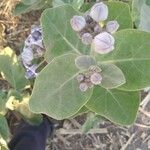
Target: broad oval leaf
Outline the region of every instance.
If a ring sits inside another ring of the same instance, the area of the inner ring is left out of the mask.
[[[150,39],[150,34],[146,32],[135,30],[127,29],[129,30],[123,30],[118,32],[114,35],[115,37],[115,49],[110,53],[106,55],[101,55],[97,54],[96,59],[105,64],[111,64],[109,63],[116,64],[122,71],[126,79],[126,83],[123,85],[119,87],[119,89],[133,91],[142,89],[150,86],[150,75],[149,77],[150,71],[149,67],[150,65],[150,42],[148,42]]]
[[[75,11],[72,6],[68,5],[64,5],[57,7],[48,9],[44,11],[42,15],[41,20],[43,31],[44,44],[46,48],[46,53],[45,58],[46,56],[47,61],[51,61],[54,57],[68,53],[74,53],[81,54],[81,53],[85,54],[89,54],[90,52],[90,47],[83,44],[81,40],[77,34],[71,27],[70,23],[70,19],[75,15],[79,15],[79,12]]]
[[[107,89],[109,89],[116,88],[120,86],[126,82],[123,72],[116,66],[112,64],[100,64],[100,68],[102,69],[101,73],[102,79],[101,86]]]
[[[88,90],[85,92],[81,92],[76,77],[80,71],[75,65],[75,58],[78,56],[74,54],[68,54],[56,58],[44,68],[37,78],[35,82],[34,88],[29,103],[31,111],[38,113],[44,113],[58,120],[60,120],[72,116],[78,112],[85,104],[88,100],[91,95],[92,90]]]
[[[111,121],[118,124],[125,125],[129,125],[133,123],[136,117],[137,112],[138,110],[140,97],[138,92],[128,92],[116,90],[108,90],[98,86],[94,88],[92,97],[90,99],[86,105],[91,111],[95,112],[100,115],[105,117]]]

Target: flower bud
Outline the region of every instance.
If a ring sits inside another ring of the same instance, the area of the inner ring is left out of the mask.
[[[118,22],[116,21],[109,21],[106,26],[106,31],[112,33],[114,33],[118,30],[119,26]]]
[[[35,31],[31,34],[35,41],[39,40],[39,38],[40,40],[42,36],[40,32],[39,31]]]
[[[95,85],[99,85],[101,83],[102,77],[100,74],[95,72],[95,73],[92,74],[90,78],[92,84],[93,83]]]
[[[94,51],[100,54],[106,54],[110,52],[114,49],[114,46],[115,40],[113,36],[106,32],[103,32],[101,33],[96,36],[95,37],[93,41],[92,42],[92,47]]]
[[[107,5],[106,5],[102,2],[98,3],[96,3],[96,4],[92,6],[90,13],[91,19],[92,17],[94,21],[95,20],[97,22],[103,21],[107,19],[108,15],[108,9]]]
[[[88,85],[85,83],[81,83],[79,86],[80,90],[83,92],[84,92],[88,89]]]
[[[77,31],[77,32],[82,30],[86,25],[86,21],[84,17],[80,16],[73,16],[73,17],[70,21],[71,27],[72,25],[73,30]]]
[[[22,60],[25,65],[30,65],[32,60],[33,60],[33,53],[31,48],[29,47],[25,47],[23,50],[23,51],[21,55]]]
[[[83,74],[79,74],[77,77],[77,81],[80,82],[82,82],[84,79],[84,75]]]
[[[92,43],[93,38],[91,34],[89,33],[84,33],[82,36],[82,40],[83,44],[88,45]]]

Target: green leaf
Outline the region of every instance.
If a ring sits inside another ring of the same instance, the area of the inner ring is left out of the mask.
[[[140,20],[139,29],[143,30],[144,31],[150,32],[150,16],[149,18],[150,14],[150,6],[149,6],[145,4],[143,4],[141,8]]]
[[[20,1],[26,5],[30,5],[36,3],[38,1],[38,2],[42,0],[40,0],[22,0]]]
[[[101,86],[107,89],[109,89],[116,88],[120,86],[126,82],[123,72],[116,66],[112,64],[101,64],[100,67],[102,70],[101,74],[102,78]]]
[[[84,0],[73,0],[73,4],[72,4],[75,9],[79,10],[84,3]]]
[[[96,61],[94,60],[95,59],[88,55],[82,55],[80,56],[75,59],[75,63],[78,68],[81,69],[87,69],[91,66],[95,66],[96,65]]]
[[[83,106],[77,113],[70,117],[69,116],[70,120],[72,118],[74,118],[78,116],[89,112],[89,109],[87,107]]]
[[[86,122],[83,124],[82,129],[83,133],[87,133],[87,132],[91,130],[89,129],[91,129],[97,124],[98,124],[99,121],[100,123],[100,118],[96,115],[92,113],[88,114]]]
[[[108,6],[109,12],[107,21],[116,20],[117,20],[120,26],[119,29],[120,30],[128,28],[133,28],[132,20],[130,12],[130,8],[128,4],[127,3],[119,2],[108,2],[106,3]],[[81,11],[84,12],[88,10],[92,7],[93,4],[86,3],[81,7]]]
[[[100,63],[107,64],[114,64],[120,68],[124,74],[124,75],[126,79],[126,83],[118,88],[120,89],[130,91],[143,89],[144,88],[150,86],[150,75],[149,77],[150,71],[149,67],[150,61],[150,42],[148,42],[150,39],[150,34],[142,31],[127,29],[129,30],[123,30],[119,32],[118,32],[114,35],[115,39],[115,49],[110,53],[106,55],[101,55],[97,54],[96,59],[100,61]]]
[[[2,115],[5,111],[5,104],[7,100],[7,96],[5,92],[1,91],[0,92],[0,113],[2,113]]]
[[[0,115],[0,137],[1,135],[3,139],[7,140],[9,136],[9,130],[7,122],[4,116],[2,115]]]
[[[47,8],[52,6],[52,0],[39,0],[31,4],[28,4],[21,2],[16,5],[14,11],[13,10],[13,15],[17,16],[15,15],[21,15],[21,14],[29,12],[33,10],[37,10]]]
[[[137,28],[144,31],[150,32],[150,25],[149,27],[150,21],[149,17],[150,13],[150,1],[148,0],[133,0],[132,5],[132,16],[134,21]]]
[[[120,30],[128,28],[133,28],[132,20],[130,12],[130,8],[128,4],[127,3],[119,2],[110,2],[108,3],[109,13],[107,21],[108,20],[117,20],[120,26],[119,29]]]
[[[146,0],[133,0],[132,3],[132,17],[134,22],[136,26],[137,27],[138,27],[140,22],[140,18],[141,8],[145,1]]]
[[[28,80],[25,77],[25,73],[24,69],[21,65],[19,61],[18,62],[17,57],[13,51],[9,48],[5,48],[5,49],[1,51],[0,56],[0,72],[2,72],[2,75],[3,73],[5,79],[11,84],[11,86],[17,90],[21,90],[22,89],[28,84]]]
[[[116,90],[108,90],[98,86],[94,88],[93,94],[92,96],[86,105],[91,111],[95,112],[100,115],[105,117],[111,121],[118,124],[125,125],[129,125],[133,123],[136,117],[136,115],[138,110],[140,97],[138,92],[128,92]]]
[[[64,5],[62,6],[61,6],[45,10],[42,15],[41,21],[43,30],[43,34],[44,42],[46,49],[46,54],[45,56],[48,62],[49,61],[50,62],[53,58],[58,56],[61,55],[69,53],[75,53],[79,54],[81,53],[85,54],[89,54],[91,49],[90,48],[89,46],[85,46],[79,38],[76,32],[73,31],[70,24],[70,19],[75,15],[79,14],[78,12],[73,9],[70,5]]]
[[[74,54],[68,54],[56,58],[44,68],[36,79],[34,87],[29,104],[31,111],[38,113],[44,113],[55,119],[59,120],[70,117],[77,113],[85,104],[88,100],[91,95],[92,90],[90,90],[90,89],[85,92],[81,92],[76,78],[80,71],[75,65],[75,58],[78,56]]]
[[[80,9],[80,7],[84,4],[84,0],[54,0],[53,2],[53,6],[56,7],[57,6],[64,5],[66,3],[70,4],[76,9]]]

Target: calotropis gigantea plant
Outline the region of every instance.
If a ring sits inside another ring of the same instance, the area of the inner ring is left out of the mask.
[[[150,86],[150,71],[148,67],[150,62],[150,45],[149,43],[150,37],[149,33],[133,29],[132,19],[130,13],[130,9],[127,3],[120,2],[108,2],[107,5],[103,3],[98,3],[93,6],[89,5],[85,5],[80,9],[83,13],[76,11],[71,5],[64,5],[47,9],[42,13],[41,21],[43,32],[43,37],[45,48],[46,48],[45,59],[49,64],[40,72],[36,78],[29,105],[32,112],[39,113],[44,113],[51,117],[59,120],[71,117],[86,111],[91,111],[108,119],[118,124],[127,125],[131,124],[134,122],[139,105],[140,97],[139,91],[144,88]]]

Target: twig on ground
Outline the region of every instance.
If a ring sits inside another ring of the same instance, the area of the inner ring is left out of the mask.
[[[150,112],[148,112],[144,110],[143,110],[140,106],[139,111],[145,115],[145,116],[150,117]]]
[[[58,133],[56,134],[65,135],[69,134],[74,135],[79,134],[83,134],[82,130],[80,129],[72,129],[66,130],[62,128],[56,131]],[[92,129],[86,134],[96,134],[94,133],[101,134],[107,134],[108,132],[106,128],[102,128],[100,129]]]
[[[144,110],[146,106],[150,100],[150,91],[140,104],[140,105]]]
[[[132,141],[136,134],[137,133],[133,133],[129,139],[128,140],[126,144],[124,144],[120,150],[126,150],[126,148],[127,148],[129,144],[131,144]]]

